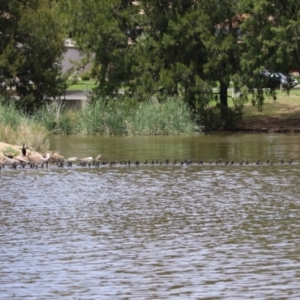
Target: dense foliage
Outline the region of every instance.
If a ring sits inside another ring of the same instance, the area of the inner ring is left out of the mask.
[[[205,1],[185,0],[88,0],[82,1],[74,0],[64,1],[36,0],[10,1],[0,0],[0,77],[16,81],[19,94],[29,103],[30,98],[36,105],[46,96],[56,96],[60,82],[59,63],[63,49],[63,36],[73,38],[79,47],[93,63],[92,73],[98,84],[97,92],[100,97],[110,96],[116,102],[116,95],[120,89],[124,90],[124,96],[140,101],[152,100],[161,101],[169,97],[179,98],[189,105],[194,113],[203,115],[207,114],[210,101],[216,99],[218,112],[225,123],[234,115],[228,106],[228,87],[234,88],[237,96],[234,100],[236,112],[240,112],[245,101],[252,95],[253,103],[262,109],[264,84],[260,74],[262,68],[287,73],[292,69],[300,70],[300,2],[296,0],[281,1],[277,0],[209,0]]]
[[[60,71],[61,69],[60,63],[64,49],[64,42],[61,33],[61,29],[51,8],[49,1],[45,0],[30,0],[26,1],[14,0],[1,0],[0,5],[0,77],[2,86],[8,85],[15,86],[18,94],[22,99],[22,104],[27,111],[32,111],[34,107],[40,106],[45,98],[57,95],[60,87],[61,81]]]
[[[248,98],[249,90],[253,95],[253,102],[261,109],[263,99],[261,70],[266,68],[287,73],[292,69],[299,69],[299,2],[295,0],[281,1],[242,1],[238,0],[228,1],[218,1],[170,0],[166,1],[146,0],[135,1],[127,0],[120,1],[116,0],[102,1],[88,0],[83,2],[70,0],[68,8],[70,12],[70,24],[74,38],[85,52],[95,54],[95,65],[96,75],[99,82],[99,92],[105,95],[114,93],[125,85],[127,93],[133,94],[137,99],[145,100],[154,96],[158,99],[163,96],[181,95],[196,113],[205,113],[208,104],[212,97],[217,97],[222,118],[225,119],[233,115],[228,113],[228,89],[231,85],[240,96],[235,102],[239,109]]]

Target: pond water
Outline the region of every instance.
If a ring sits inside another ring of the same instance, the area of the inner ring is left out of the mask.
[[[140,167],[126,165],[91,167],[63,167],[51,166],[47,169],[1,169],[0,177],[0,299],[251,299],[300,299],[300,188],[299,184],[300,168],[300,135],[238,134],[207,134],[193,137],[99,137],[51,136],[51,147],[67,157],[76,156],[80,157],[102,155],[104,160],[141,160]],[[195,159],[192,165],[172,164],[185,159]],[[234,160],[234,165],[224,166],[225,159]],[[149,165],[152,160],[162,161],[162,165]],[[249,165],[238,165],[242,159],[249,160]],[[213,162],[220,158],[224,162],[218,166]],[[273,160],[273,165],[266,165],[266,159]],[[205,165],[195,163],[200,159],[204,159]],[[259,165],[254,164],[257,159],[261,161]],[[287,163],[292,158],[293,164]]]

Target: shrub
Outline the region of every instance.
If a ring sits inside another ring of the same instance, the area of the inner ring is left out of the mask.
[[[91,79],[91,76],[90,72],[87,71],[87,72],[80,73],[79,75],[81,78],[81,80],[86,81]]]
[[[15,156],[19,155],[19,151],[15,150],[15,149],[9,146],[5,148],[4,148],[2,152],[5,156]]]

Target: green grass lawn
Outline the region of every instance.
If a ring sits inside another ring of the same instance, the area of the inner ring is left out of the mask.
[[[76,90],[81,91],[91,90],[97,86],[96,81],[94,80],[87,80],[85,81],[78,81],[76,84],[68,83],[69,84],[67,88],[67,90]]]
[[[274,116],[287,118],[295,115],[299,115],[300,105],[300,89],[292,89],[289,94],[285,91],[277,91],[276,100],[271,97],[267,96],[264,101],[263,109],[260,113],[255,105],[254,107],[251,102],[245,104],[244,111],[244,117],[250,117],[257,116],[255,117],[264,116]]]

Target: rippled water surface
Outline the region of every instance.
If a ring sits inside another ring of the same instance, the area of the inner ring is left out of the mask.
[[[56,149],[66,156],[94,156],[101,153],[105,159],[139,159],[142,163],[139,167],[119,165],[115,166],[58,168],[52,165],[47,169],[1,169],[0,177],[0,299],[274,299],[300,299],[300,215],[299,184],[300,170],[299,135],[235,135],[230,134],[193,137],[143,138],[108,138],[52,137],[51,148]],[[210,164],[173,165],[173,160],[192,159],[206,160],[220,158],[234,160],[234,165],[230,166]],[[144,165],[144,160],[162,160],[162,165]],[[242,159],[248,159],[251,164],[241,166],[237,163]],[[274,160],[274,165],[266,165],[266,159]],[[258,158],[264,163],[259,165],[254,163]],[[164,162],[165,158],[170,158],[170,165]],[[284,164],[279,163],[279,159],[286,159]],[[292,165],[286,162],[293,157]]]

